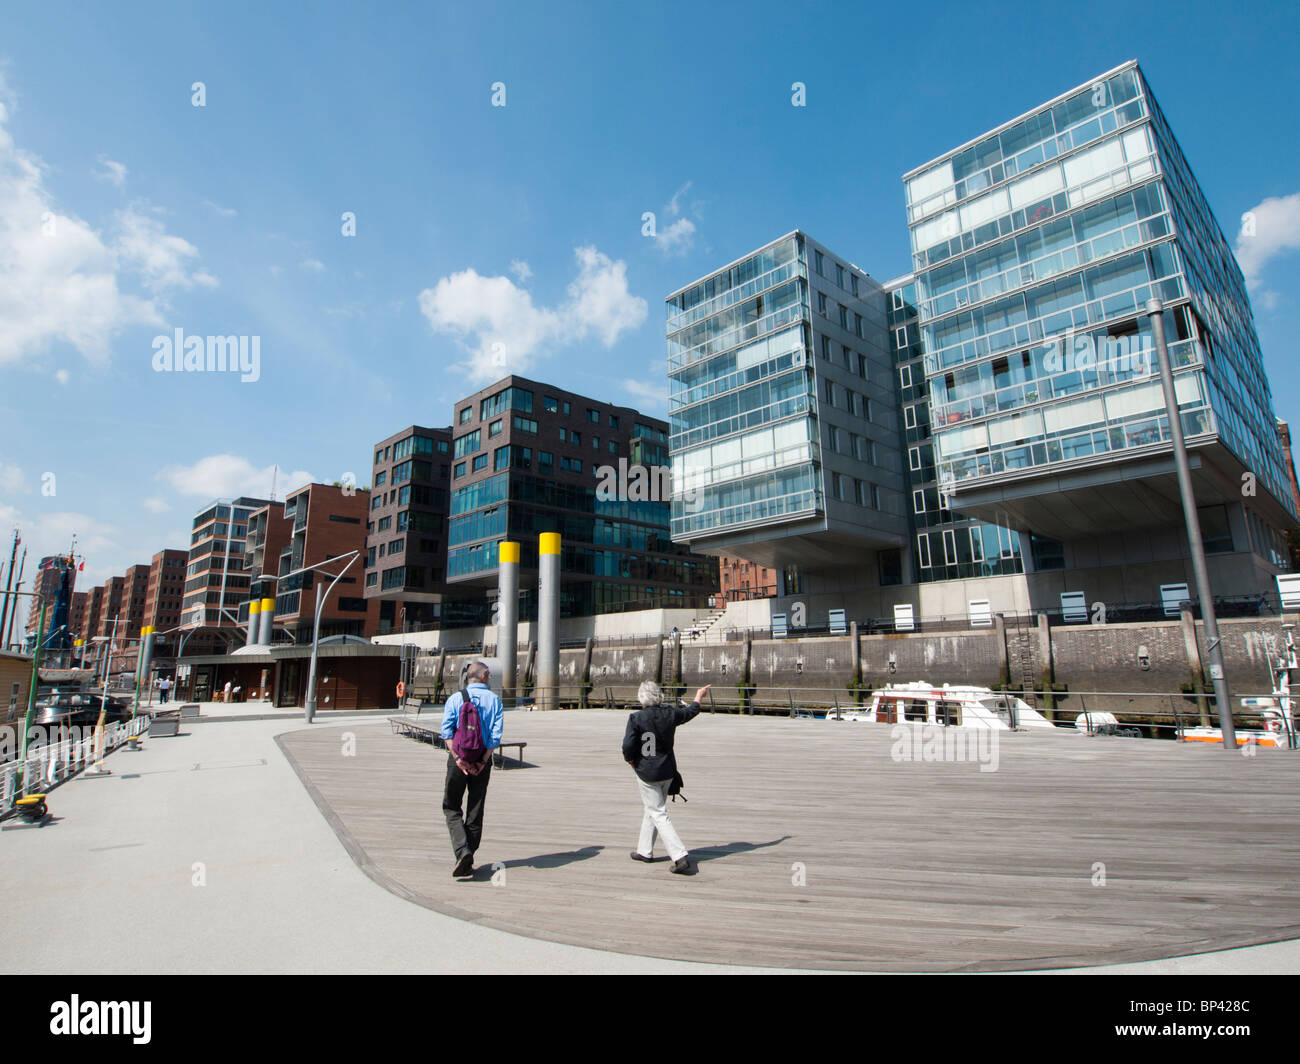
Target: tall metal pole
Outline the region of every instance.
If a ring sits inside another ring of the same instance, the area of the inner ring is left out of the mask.
[[[19,530],[15,528],[10,561],[6,581],[3,608],[0,612],[0,632],[4,632],[8,625],[14,565],[17,553],[17,547],[19,543]]]
[[[501,663],[502,698],[508,706],[517,694],[518,595],[520,546],[518,542],[502,541],[499,546],[499,555],[497,653]]]
[[[307,692],[305,702],[305,718],[307,723],[312,724],[316,709],[316,694],[315,689],[320,622],[325,601],[337,583],[359,556],[359,552],[353,552],[353,555],[341,571],[336,575],[326,591],[317,598]]]
[[[23,774],[22,794],[27,794],[28,772],[27,753],[39,682],[39,665],[41,654],[41,644],[39,639],[33,651],[32,671],[25,722],[20,742],[20,762]],[[43,601],[40,607],[39,624],[43,628],[46,607]]]
[[[1156,297],[1146,303],[1145,309],[1152,327],[1176,467],[1197,592],[1201,607],[1211,678],[1224,746],[1234,752],[1237,748],[1230,699],[1224,671],[1221,642],[1208,573],[1185,441],[1182,428],[1172,371],[1165,340],[1162,301]]]
[[[18,580],[14,590],[14,605],[9,617],[7,635],[4,643],[4,647],[12,646],[12,631],[18,610],[18,600],[21,596],[21,587],[23,582],[23,574],[25,570],[25,561],[27,554],[27,548],[25,547],[19,566]],[[38,641],[43,635],[39,630],[36,637]]]
[[[561,533],[544,532],[539,535],[539,583],[537,640],[538,662],[537,672],[536,705],[538,709],[554,709],[558,704],[558,673],[559,659],[558,636],[561,559]]]

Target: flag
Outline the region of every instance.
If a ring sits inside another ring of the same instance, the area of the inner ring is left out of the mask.
[[[85,567],[85,563],[83,560],[78,567],[78,571],[84,571]]]

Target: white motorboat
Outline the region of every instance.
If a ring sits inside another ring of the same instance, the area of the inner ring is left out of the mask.
[[[956,727],[986,728],[996,730],[1009,730],[1014,727],[1055,729],[1053,723],[1015,695],[976,686],[946,684],[939,686],[921,682],[888,685],[875,691],[867,708],[843,712],[837,717],[830,713],[827,718],[855,722],[888,723],[915,723]]]

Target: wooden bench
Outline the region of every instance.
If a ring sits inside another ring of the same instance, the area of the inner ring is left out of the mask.
[[[441,737],[440,724],[435,725],[431,722],[427,726],[408,717],[389,717],[388,721],[392,730],[392,734],[399,735],[430,744],[440,749],[447,749],[447,742]],[[515,748],[518,754],[513,757],[520,766],[524,765],[524,751],[527,741],[503,741],[493,753],[493,764],[504,769],[510,765],[503,750],[507,747]]]

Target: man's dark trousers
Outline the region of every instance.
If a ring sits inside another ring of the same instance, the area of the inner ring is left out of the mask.
[[[457,767],[454,756],[449,754],[444,792],[443,810],[449,831],[455,856],[458,860],[467,852],[472,854],[477,851],[481,838],[486,792],[491,771],[490,762],[478,775],[468,776]],[[462,803],[468,789],[468,808],[462,815]]]

